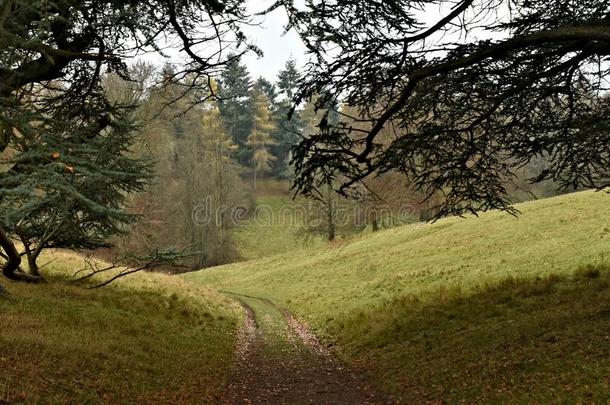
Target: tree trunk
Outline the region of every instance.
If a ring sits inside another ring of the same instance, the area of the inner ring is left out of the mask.
[[[253,189],[256,190],[257,188],[257,170],[255,167],[253,173]]]
[[[2,272],[4,276],[12,280],[18,280],[18,278],[15,274],[21,263],[21,258],[16,249],[13,242],[6,234],[3,228],[0,227],[0,245],[6,254],[8,259],[2,268]]]
[[[335,213],[334,210],[335,207],[333,199],[333,191],[331,186],[327,183],[327,199],[328,209],[327,213],[328,239],[329,241],[333,241],[335,239],[336,235]]]
[[[28,258],[28,265],[30,274],[35,276],[40,277],[40,274],[36,258],[31,255],[28,255],[27,260]]]
[[[328,230],[328,239],[329,241],[333,241],[335,239],[336,235],[336,230],[335,225],[332,220],[329,219]]]
[[[332,206],[332,204],[330,208],[329,206],[327,221],[328,219],[328,239],[329,241],[333,241],[335,239],[336,235],[336,225],[334,221],[334,214]]]
[[[3,228],[0,227],[0,245],[8,258],[2,269],[2,274],[7,278],[14,281],[37,282],[43,281],[42,278],[18,271],[21,263],[21,258],[13,242],[5,232]]]
[[[40,252],[42,246],[32,251],[31,247],[29,242],[23,238],[21,238],[23,244],[26,252],[27,262],[28,260],[29,273],[34,276],[40,277],[39,268],[37,264],[37,259]]]

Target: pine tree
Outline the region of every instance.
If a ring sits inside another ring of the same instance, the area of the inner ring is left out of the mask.
[[[299,140],[299,135],[302,131],[303,127],[300,111],[295,109],[289,119],[292,107],[292,100],[295,95],[298,88],[299,73],[296,67],[296,61],[289,58],[283,70],[279,72],[277,86],[279,96],[283,98],[277,103],[274,113],[274,118],[277,124],[277,128],[273,135],[276,145],[273,146],[272,152],[276,158],[273,170],[274,176],[282,178],[289,177],[288,168],[289,168],[290,150]]]
[[[68,104],[57,110],[58,115],[45,115],[32,106],[27,115],[23,116],[23,107],[13,115],[5,110],[5,117],[11,117],[14,131],[20,134],[13,146],[13,157],[8,160],[9,168],[0,174],[0,222],[9,235],[21,241],[33,278],[39,276],[37,260],[42,250],[50,248],[89,249],[109,247],[111,238],[124,232],[137,217],[127,211],[128,194],[144,189],[150,174],[150,164],[144,159],[134,157],[131,152],[137,132],[131,121],[131,108],[109,104],[100,88],[93,88],[88,103],[81,105]],[[21,279],[29,278],[20,272],[4,275],[10,278]]]
[[[272,138],[271,134],[275,128],[275,124],[272,120],[271,113],[269,109],[269,101],[266,95],[259,89],[254,89],[252,93],[252,98],[254,110],[254,121],[251,133],[248,138],[247,144],[252,152],[253,174],[253,185],[256,190],[257,174],[268,172],[271,168],[272,163],[275,159],[269,148],[276,143]]]
[[[256,81],[253,87],[261,90],[267,97],[272,110],[274,110],[277,102],[278,93],[275,85],[263,77],[261,75]]]
[[[297,68],[295,59],[291,58],[286,62],[284,69],[279,72],[277,86],[279,90],[278,93],[282,96],[290,102],[296,94],[297,90],[298,90],[300,74]]]
[[[239,162],[244,165],[248,163],[251,158],[250,152],[246,144],[253,125],[253,117],[252,104],[249,97],[252,87],[251,80],[246,66],[238,60],[234,60],[222,73],[219,85],[219,95],[221,99],[219,106],[220,115],[225,123],[232,140],[237,145],[236,156]]]

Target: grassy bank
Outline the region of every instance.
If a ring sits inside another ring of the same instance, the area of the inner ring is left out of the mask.
[[[47,285],[5,284],[12,296],[8,299],[0,299],[0,400],[12,402],[43,403],[210,403],[222,388],[231,369],[236,326],[241,312],[231,302],[205,288],[188,284],[179,278],[155,274],[138,274],[122,279],[104,289],[88,290],[70,285],[64,280],[81,265],[79,257],[59,252],[53,256],[54,262],[44,270],[53,281]]]
[[[386,230],[335,248],[314,249],[199,272],[186,277],[214,287],[267,298],[287,307],[309,322],[331,344],[337,344],[340,352],[349,362],[369,369],[392,390],[409,402],[443,399],[473,401],[569,401],[574,400],[604,402],[608,400],[610,337],[610,295],[606,256],[610,251],[610,197],[604,193],[584,192],[518,205],[523,214],[518,219],[496,211],[477,218],[449,218],[433,224],[422,224]],[[586,276],[588,266],[596,266],[591,274]]]

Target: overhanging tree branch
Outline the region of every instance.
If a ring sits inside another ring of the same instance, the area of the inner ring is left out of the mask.
[[[293,151],[297,191],[309,195],[319,185],[330,180],[337,180],[339,190],[346,194],[368,177],[397,171],[406,175],[410,184],[428,196],[444,196],[442,214],[469,212],[496,208],[511,210],[505,187],[515,170],[542,155],[550,166],[542,170],[536,181],[552,180],[560,187],[604,187],[610,178],[610,155],[605,142],[609,140],[607,95],[610,47],[610,9],[604,1],[594,1],[579,5],[559,0],[510,0],[511,14],[504,13],[507,2],[437,0],[430,2],[395,1],[390,3],[371,0],[349,3],[333,0],[307,2],[308,8],[299,8],[287,0],[275,3],[290,10],[291,26],[299,31],[313,58],[304,74],[300,91],[295,98],[296,103],[323,95],[318,109],[332,113],[325,103],[332,100],[355,112],[355,121],[345,115],[336,123],[330,123],[322,113],[317,133],[309,134]],[[450,11],[431,24],[420,17],[434,7]],[[395,133],[391,138],[384,135],[390,123]]]
[[[513,38],[477,51],[470,55],[419,70],[409,75],[406,86],[402,91],[397,101],[392,104],[381,116],[367,135],[364,149],[356,161],[363,164],[372,151],[374,139],[388,122],[407,102],[415,90],[418,83],[425,78],[446,73],[471,66],[490,58],[500,58],[516,50],[525,48],[535,45],[561,43],[577,41],[601,41],[604,45],[597,48],[599,54],[610,54],[610,27],[594,26],[562,27],[557,29],[534,33]]]

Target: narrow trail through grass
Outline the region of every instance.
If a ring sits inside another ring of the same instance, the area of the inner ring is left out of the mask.
[[[432,224],[414,224],[355,237],[348,243],[298,251],[191,273],[183,277],[211,288],[266,298],[289,310],[308,324],[318,337],[354,369],[371,373],[382,388],[392,393],[403,403],[610,403],[610,207],[608,194],[587,191],[517,205],[522,214],[515,218],[503,212],[487,212],[476,218],[447,218]]]
[[[347,403],[372,404],[391,403],[388,399],[379,394],[363,375],[359,375],[339,364],[317,341],[304,325],[297,320],[286,310],[266,299],[224,292],[230,297],[241,303],[245,309],[246,317],[237,349],[240,363],[229,382],[223,402],[230,404],[252,404],[263,403],[286,404],[328,404]]]

